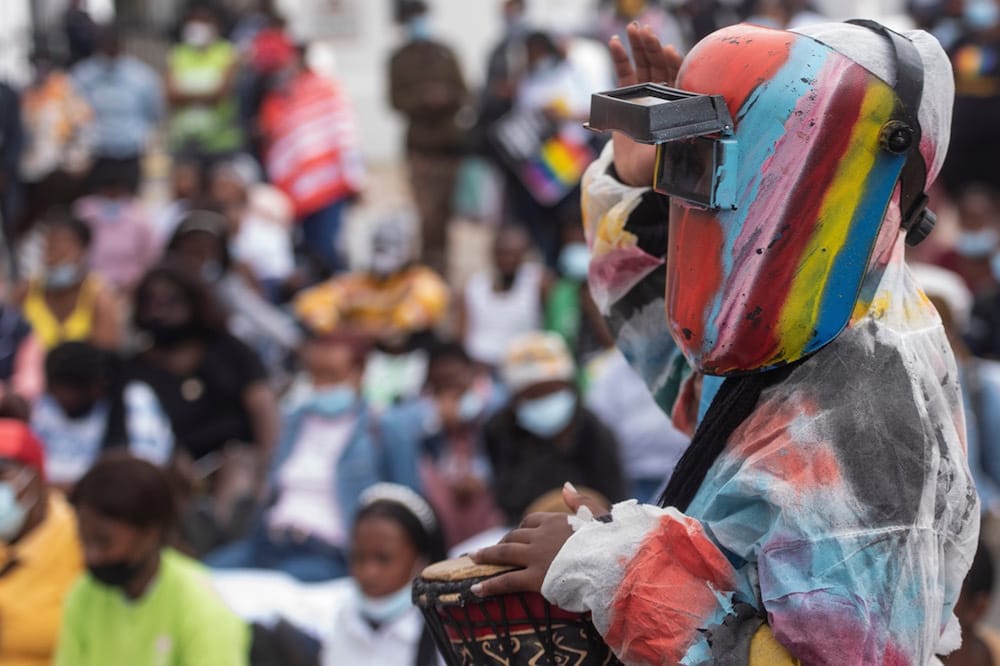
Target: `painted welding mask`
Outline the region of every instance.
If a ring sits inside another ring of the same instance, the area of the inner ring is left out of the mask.
[[[657,85],[641,91],[616,90],[592,104],[591,124],[601,129],[618,129],[638,140],[658,144],[655,189],[671,196],[666,304],[670,331],[691,365],[708,374],[728,376],[766,370],[804,358],[835,339],[849,323],[886,213],[898,183],[903,223],[912,244],[928,233],[933,221],[923,192],[927,169],[919,152],[920,130],[917,117],[922,91],[922,64],[916,49],[906,38],[868,21],[860,24],[883,35],[895,48],[898,81],[894,87],[851,59],[807,35],[742,24],[706,36],[684,59],[674,90]]]

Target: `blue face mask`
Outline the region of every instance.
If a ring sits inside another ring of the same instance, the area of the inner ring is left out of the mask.
[[[565,277],[581,282],[587,279],[591,255],[590,251],[586,244],[581,242],[567,244],[561,251],[558,259],[558,263],[560,271]]]
[[[16,480],[0,482],[0,542],[11,543],[21,531],[27,519],[29,507],[17,498],[18,493],[27,485],[27,472],[22,472]],[[23,476],[25,480],[19,480]]]
[[[996,253],[991,256],[990,260],[991,272],[994,280],[1000,283],[1000,253]]]
[[[959,233],[955,243],[955,251],[961,256],[967,258],[980,259],[988,257],[997,246],[1000,236],[994,228],[985,228],[977,231],[963,231]]]
[[[359,586],[355,583],[355,590],[361,615],[376,624],[382,624],[394,620],[412,607],[412,592],[409,583],[398,591],[387,596],[375,598],[364,595]]]
[[[111,221],[117,221],[125,205],[124,201],[117,199],[105,197],[101,202],[101,214],[104,219]]]
[[[1000,7],[992,0],[965,0],[963,11],[963,19],[967,26],[977,31],[987,31],[997,26],[1000,21]]]
[[[577,395],[570,389],[566,388],[551,394],[536,399],[522,400],[516,409],[517,423],[526,430],[542,438],[550,438],[561,432],[569,425],[576,411]]]
[[[413,40],[429,40],[431,35],[429,19],[426,15],[412,17],[407,23],[407,30],[409,37]]]
[[[462,423],[469,423],[474,421],[480,417],[485,409],[485,401],[482,396],[472,390],[468,390],[461,396],[458,406],[458,416]]]
[[[72,263],[67,263],[47,268],[44,275],[45,285],[51,289],[65,289],[77,285],[82,281],[84,271],[80,265]]]
[[[316,389],[308,401],[308,408],[314,412],[326,416],[338,416],[352,406],[357,400],[357,391],[353,386],[345,384]]]

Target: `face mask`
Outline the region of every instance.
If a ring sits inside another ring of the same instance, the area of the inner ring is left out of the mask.
[[[169,324],[165,324],[158,322],[150,322],[143,325],[143,329],[151,336],[155,345],[159,347],[170,347],[197,337],[197,332],[194,326],[189,323],[177,325]]]
[[[966,0],[964,4],[963,13],[964,22],[972,29],[978,31],[986,31],[996,27],[1000,20],[1000,9],[993,0]]]
[[[200,273],[203,281],[209,284],[212,284],[216,282],[222,277],[224,272],[221,264],[219,261],[211,260],[203,264]]]
[[[82,281],[83,275],[83,270],[80,265],[73,263],[67,263],[47,268],[45,272],[44,278],[46,286],[51,289],[65,289],[77,285]]]
[[[1000,253],[996,253],[991,256],[990,262],[991,272],[993,276],[994,280],[1000,283]]]
[[[185,43],[196,48],[203,48],[211,44],[216,39],[216,29],[211,25],[198,21],[187,22],[182,31],[182,38]]]
[[[462,396],[459,401],[457,414],[461,422],[465,423],[469,423],[474,421],[480,417],[485,409],[485,402],[481,395],[472,390],[467,390]]]
[[[382,624],[391,621],[412,608],[412,591],[410,585],[406,585],[398,591],[389,595],[375,598],[364,595],[359,586],[355,585],[355,590],[359,605],[359,609],[362,616],[377,624]]]
[[[426,40],[430,38],[430,25],[427,16],[417,16],[409,20],[407,24],[407,31],[411,40]]]
[[[371,265],[372,271],[375,275],[384,277],[393,274],[402,268],[406,263],[406,257],[402,253],[393,251],[377,251],[373,254]]]
[[[107,220],[117,221],[124,206],[123,202],[119,200],[110,198],[104,198],[101,204],[102,217]]]
[[[956,253],[965,258],[985,258],[990,255],[997,246],[1000,236],[996,230],[991,228],[985,228],[978,231],[971,232],[965,231],[960,232],[956,240],[955,247]]]
[[[0,542],[9,543],[20,533],[27,519],[28,512],[31,506],[18,500],[17,496],[28,483],[28,472],[22,471],[15,480],[0,482]]]
[[[505,17],[505,24],[507,35],[513,37],[517,37],[525,35],[528,33],[528,23],[522,15],[518,14]]]
[[[516,417],[520,426],[532,433],[543,438],[549,438],[563,431],[573,418],[576,408],[577,397],[573,391],[567,388],[539,398],[523,401],[516,407]]]
[[[581,282],[587,279],[591,255],[590,251],[586,244],[581,242],[567,244],[560,253],[558,261],[559,269],[565,277]]]
[[[532,69],[535,72],[544,72],[553,69],[558,64],[558,60],[553,56],[545,56],[537,61]]]
[[[89,566],[87,567],[90,574],[96,581],[105,586],[123,588],[133,581],[146,563],[134,563],[126,561],[119,561],[105,564]]]
[[[308,402],[308,407],[313,411],[326,416],[336,416],[343,412],[355,403],[357,399],[357,392],[354,387],[346,384],[339,384],[334,386],[315,390]]]

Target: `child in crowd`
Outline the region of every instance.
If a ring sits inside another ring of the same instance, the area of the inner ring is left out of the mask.
[[[154,392],[146,384],[134,383],[126,387],[121,384],[115,358],[111,354],[84,342],[67,342],[49,352],[45,362],[46,390],[32,410],[31,425],[44,443],[47,457],[46,471],[49,482],[64,488],[71,487],[91,466],[103,450],[114,447],[127,447],[137,456],[161,466],[168,462],[173,452],[174,441],[170,423]]]
[[[120,293],[129,294],[140,278],[159,256],[159,247],[152,221],[138,197],[130,191],[128,181],[129,175],[124,168],[107,168],[95,174],[94,193],[79,199],[74,204],[73,213],[89,226],[92,234],[92,245],[89,257],[89,266]]]
[[[432,508],[418,494],[403,486],[382,483],[371,487],[360,497],[360,508],[354,522],[350,563],[350,573],[354,584],[329,622],[329,630],[323,637],[322,666],[381,666],[387,664],[403,666],[430,666],[440,662],[431,636],[419,612],[411,603],[411,583],[427,564],[445,558],[445,551]]]

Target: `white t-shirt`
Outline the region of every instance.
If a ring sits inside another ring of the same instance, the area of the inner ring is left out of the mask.
[[[301,530],[335,546],[344,546],[347,540],[345,518],[335,491],[337,463],[347,446],[356,426],[356,413],[350,411],[339,417],[331,418],[318,415],[305,416],[291,454],[277,472],[279,497],[268,518],[268,525],[273,528],[292,528]]]

